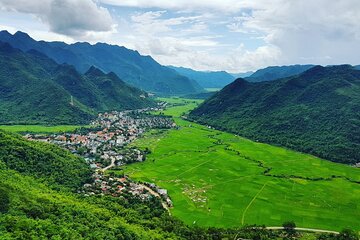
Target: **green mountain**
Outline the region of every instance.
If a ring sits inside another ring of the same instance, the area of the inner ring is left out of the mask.
[[[236,79],[235,78],[235,77],[228,73],[224,71],[196,71],[192,69],[188,68],[171,66],[167,66],[173,69],[179,73],[180,74],[194,80],[198,83],[199,83],[201,87],[206,88],[221,88],[227,85]]]
[[[203,123],[257,140],[280,145],[316,155],[332,161],[347,163],[353,163],[360,162],[360,72],[348,65],[325,67],[317,66],[299,75],[275,81],[251,83],[243,79],[238,79],[216,94],[190,113],[190,118]]]
[[[142,56],[136,51],[130,50],[124,47],[102,43],[98,43],[94,45],[87,43],[80,43],[68,44],[61,42],[54,42],[36,41],[24,32],[18,32],[12,35],[6,31],[0,31],[0,41],[8,43],[14,47],[26,52],[32,49],[36,50],[55,60],[59,64],[67,63],[74,66],[81,73],[85,73],[93,65],[106,73],[113,72],[126,82],[134,86],[147,91],[151,91],[162,94],[180,94],[195,93],[203,89],[194,81],[179,74],[174,70],[161,65],[149,56]]]
[[[74,189],[89,181],[92,173],[88,164],[81,158],[77,157],[69,152],[62,149],[54,145],[32,141],[28,141],[19,135],[7,133],[0,130],[0,163],[4,163],[8,169],[16,170],[18,172],[24,175],[31,176],[46,182],[63,186]]]
[[[289,66],[273,66],[267,67],[263,69],[258,70],[254,73],[247,77],[242,77],[244,78],[248,81],[251,82],[255,82],[270,81],[283,78],[292,76],[297,75],[315,66],[313,65],[291,65]]]
[[[59,65],[55,62],[39,52],[32,50],[26,53],[12,47],[6,43],[0,43],[0,124],[13,124],[17,123],[36,124],[75,124],[86,123],[99,111],[131,109],[153,106],[154,102],[148,98],[146,93],[142,91],[129,86],[123,82],[113,73],[105,74],[98,70],[96,77],[91,73],[95,71],[92,67],[87,74],[83,75],[77,72],[74,67],[65,64]]]

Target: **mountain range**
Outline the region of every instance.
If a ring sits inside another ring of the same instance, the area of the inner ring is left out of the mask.
[[[155,102],[149,98],[147,93],[136,88],[130,86],[122,81],[112,72],[106,74],[94,67],[90,67],[85,74],[79,73],[73,66],[66,64],[58,64],[54,61],[43,54],[35,50],[30,50],[26,53],[18,49],[14,48],[7,43],[0,43],[0,124],[75,124],[86,123],[95,116],[97,112],[115,110],[133,109],[154,106]]]
[[[248,81],[251,82],[255,82],[270,81],[278,79],[292,76],[297,75],[315,66],[316,65],[291,65],[287,66],[271,66],[261,69],[258,70],[249,76],[243,77],[239,76],[239,77],[244,78]]]
[[[198,92],[203,89],[195,81],[190,79],[179,74],[174,70],[159,64],[151,56],[142,56],[136,51],[115,45],[111,45],[103,43],[99,43],[92,45],[85,42],[79,42],[72,44],[67,44],[63,42],[55,42],[37,41],[33,39],[27,34],[19,31],[12,35],[6,31],[0,31],[0,41],[8,43],[12,46],[26,52],[32,49],[44,54],[59,64],[65,63],[73,66],[81,73],[85,73],[92,65],[106,73],[113,72],[126,82],[143,90],[149,91],[161,94],[188,94]]]
[[[206,88],[221,88],[227,85],[236,79],[235,78],[235,77],[225,71],[198,71],[188,68],[171,66],[167,66],[173,69],[179,73],[180,74],[194,80],[198,83],[199,83],[201,87]]]
[[[190,113],[189,117],[193,120],[263,142],[276,144],[319,156],[332,161],[347,163],[356,163],[360,161],[360,72],[349,65],[326,67],[316,66],[298,75],[273,81],[253,83],[243,79],[238,79],[221,90]]]

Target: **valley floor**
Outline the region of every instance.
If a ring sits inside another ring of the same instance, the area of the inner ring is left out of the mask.
[[[175,206],[171,210],[172,214],[189,224],[203,226],[230,227],[236,227],[248,224],[264,224],[268,226],[281,226],[283,222],[292,220],[296,222],[298,227],[338,231],[344,228],[349,228],[359,231],[360,207],[360,169],[323,160],[312,156],[265,144],[254,142],[239,136],[215,130],[208,126],[204,126],[190,122],[180,117],[185,112],[197,106],[202,101],[196,100],[172,99],[163,99],[169,102],[170,107],[163,114],[173,116],[179,129],[172,129],[165,132],[153,130],[131,144],[140,148],[149,148],[151,152],[145,162],[128,165],[125,170],[126,174],[135,179],[153,183],[167,190]]]

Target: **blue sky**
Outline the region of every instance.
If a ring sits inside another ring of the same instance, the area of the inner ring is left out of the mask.
[[[175,0],[20,0],[0,0],[0,28],[14,32],[18,30],[27,32],[36,40],[58,40],[70,43],[77,41],[102,42],[120,45],[137,50],[144,55],[150,55],[163,65],[171,65],[189,67],[199,70],[224,70],[232,72],[243,72],[273,65],[308,64],[340,64],[344,63],[359,64],[360,49],[358,45],[360,38],[360,2],[356,0],[271,0],[209,0],[205,1]]]

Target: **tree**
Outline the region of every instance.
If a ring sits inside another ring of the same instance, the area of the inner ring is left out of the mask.
[[[8,211],[9,207],[9,205],[10,201],[9,196],[6,190],[2,188],[0,188],[0,213],[6,213]]]
[[[345,229],[341,231],[339,235],[338,235],[336,239],[341,240],[359,240],[359,236],[358,235],[355,231],[349,229]]]
[[[295,222],[291,221],[287,221],[289,222],[284,222],[283,225],[282,225],[285,231],[289,237],[294,236],[296,233],[296,229],[295,231],[296,226]]]

